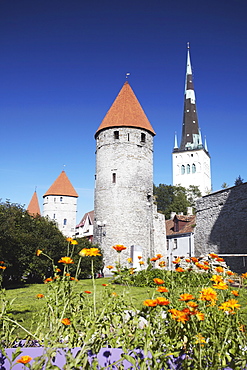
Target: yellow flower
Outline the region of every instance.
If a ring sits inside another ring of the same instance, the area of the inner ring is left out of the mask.
[[[73,264],[74,263],[72,259],[69,257],[63,257],[57,262],[60,263],[69,264]]]
[[[126,249],[126,247],[122,245],[116,245],[112,247],[114,249],[119,253],[124,250]]]
[[[245,278],[243,279],[247,278],[247,272],[245,274],[244,272],[241,276],[243,277],[241,278]]]
[[[28,355],[24,355],[26,356],[23,356],[15,362],[19,363],[26,364],[30,362],[32,359],[33,358]]]
[[[203,343],[206,343],[205,338],[206,337],[203,337],[200,333],[195,336],[196,340],[196,342],[194,343],[198,344],[202,344],[203,346]]]
[[[215,268],[215,271],[219,273],[223,273],[224,270],[223,267],[219,266]]]
[[[43,253],[42,250],[38,249],[36,252],[36,256],[39,256]]]
[[[65,318],[61,320],[61,323],[65,325],[66,326],[70,325],[71,323],[70,319],[66,318]]]
[[[132,261],[133,263],[132,258],[129,258],[127,259],[128,263],[132,263]]]
[[[203,321],[205,317],[204,313],[197,311],[196,312],[196,317],[197,317],[199,321]]]
[[[181,294],[180,297],[180,299],[178,300],[183,301],[189,301],[195,299],[195,297],[193,295],[186,293],[185,294]]]
[[[73,245],[77,245],[79,243],[75,240],[72,240],[71,243]]]
[[[73,239],[70,237],[69,236],[66,240],[69,242],[71,242]]]
[[[216,301],[217,299],[217,292],[213,289],[209,287],[210,288],[205,288],[200,291],[200,297],[199,299],[203,301]]]
[[[218,282],[218,283],[213,285],[213,288],[217,289],[224,290],[228,289],[228,285],[222,281]]]
[[[222,282],[223,281],[223,277],[220,275],[213,275],[211,279],[209,279],[215,282],[215,283]]]
[[[110,269],[110,270],[114,268],[113,266],[109,265],[105,267],[109,269]]]
[[[5,270],[6,268],[6,266],[0,266],[0,269]]]
[[[240,309],[241,306],[236,299],[231,299],[227,301],[222,303],[219,307],[219,309],[226,311],[228,311],[230,313],[235,314],[234,309]]]
[[[157,306],[157,302],[158,303],[156,299],[148,299],[144,301],[143,304],[144,305],[149,307],[153,307]]]
[[[90,256],[90,257],[93,256],[99,256],[101,255],[99,249],[97,248],[83,248],[79,253],[79,254],[81,257]]]
[[[145,264],[144,261],[139,261],[140,266],[141,265],[144,265]]]
[[[198,306],[198,304],[197,303],[193,301],[189,301],[188,303],[187,301],[187,305],[192,308],[197,308]]]

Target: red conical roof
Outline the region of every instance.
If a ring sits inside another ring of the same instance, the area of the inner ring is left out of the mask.
[[[35,191],[27,208],[27,212],[31,215],[33,215],[31,216],[41,215],[40,210],[38,199],[36,191]]]
[[[112,127],[135,127],[147,130],[152,134],[155,135],[155,133],[147,117],[134,93],[128,82],[126,81],[112,105],[108,111],[97,131],[95,135],[97,135],[101,130]]]
[[[67,176],[64,170],[61,173],[51,186],[44,195],[43,197],[50,195],[70,196],[74,197],[78,197],[78,195]]]

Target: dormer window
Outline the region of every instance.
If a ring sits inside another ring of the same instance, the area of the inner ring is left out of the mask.
[[[146,134],[142,133],[141,134],[141,142],[144,143],[146,142]]]
[[[115,141],[117,139],[119,139],[119,131],[114,131],[114,137]]]

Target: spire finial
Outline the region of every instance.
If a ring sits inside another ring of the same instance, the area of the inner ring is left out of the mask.
[[[130,74],[129,72],[127,73],[126,74],[126,79],[127,81]]]
[[[190,44],[191,43],[187,42],[187,49],[190,49]]]

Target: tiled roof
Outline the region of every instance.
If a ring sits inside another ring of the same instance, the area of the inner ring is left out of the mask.
[[[89,217],[91,224],[93,224],[94,216],[94,211],[90,211],[90,212],[85,213],[83,217],[79,223],[80,224],[76,225],[77,228],[83,226],[85,222],[87,217]]]
[[[121,127],[125,126],[132,127],[136,127],[144,129],[155,135],[155,133],[147,117],[134,93],[128,82],[125,83],[119,93],[100,125],[96,133],[96,135],[102,130],[111,127]]]
[[[36,191],[35,191],[27,208],[27,212],[31,215],[33,215],[31,216],[41,215],[40,210],[38,199]]]
[[[43,197],[50,195],[70,196],[74,197],[78,197],[78,195],[67,176],[64,170],[61,173],[51,186],[44,195]]]
[[[166,220],[166,234],[167,236],[172,235],[177,235],[187,233],[193,233],[194,231],[194,227],[196,220],[196,216],[194,215],[190,216],[174,215],[176,216],[172,219],[168,220]],[[174,229],[174,220],[176,218],[181,221],[184,221],[185,225],[178,231],[175,232]]]

